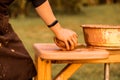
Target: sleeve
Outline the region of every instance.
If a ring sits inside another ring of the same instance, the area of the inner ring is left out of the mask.
[[[31,0],[34,7],[38,7],[39,6],[47,0]]]

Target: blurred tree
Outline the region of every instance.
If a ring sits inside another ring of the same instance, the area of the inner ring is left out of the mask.
[[[114,0],[106,0],[107,5],[108,4],[112,4]]]
[[[81,1],[82,0],[68,0],[70,1],[66,0],[50,0],[51,5],[53,10],[56,10],[54,11],[61,13],[59,12],[72,13],[76,13],[80,12],[80,5],[79,5]]]
[[[57,9],[61,11],[62,11],[62,4],[61,0],[56,0],[57,5]]]
[[[15,18],[18,17],[18,16],[20,12],[20,6],[17,0],[16,0],[10,5],[9,10],[10,16]]]
[[[120,3],[120,0],[99,0],[99,4],[109,4]]]
[[[49,0],[53,10],[59,12],[63,11],[62,1],[60,0]]]
[[[80,12],[80,8],[79,3],[80,5],[81,0],[68,0],[70,1],[66,0],[62,0],[63,7],[65,12],[70,13],[76,13]]]
[[[99,0],[88,0],[89,5],[97,5],[98,1]]]
[[[22,14],[24,14],[25,10],[25,5],[26,7],[27,0],[18,0],[18,2],[20,6],[21,15]]]
[[[21,16],[21,15],[25,17],[25,16],[29,16],[33,12],[34,13],[32,10],[33,10],[33,6],[32,5],[32,3],[29,0],[16,0],[11,4],[9,8],[9,12],[11,17],[17,18],[18,16]],[[31,11],[32,11],[32,12]]]

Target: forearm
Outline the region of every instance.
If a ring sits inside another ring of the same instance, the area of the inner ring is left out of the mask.
[[[50,25],[52,23],[56,20],[56,18],[53,13],[49,3],[48,0],[41,5],[35,8],[38,14],[43,20],[46,24],[46,25]],[[59,21],[56,25],[50,28],[54,33],[56,33],[58,29],[59,30],[61,28],[59,23]]]

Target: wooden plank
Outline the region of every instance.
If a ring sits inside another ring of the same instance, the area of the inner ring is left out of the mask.
[[[43,60],[39,58],[38,59],[37,66],[38,64],[37,68],[38,66],[37,71],[37,80],[52,80],[51,75],[51,62],[47,60]]]
[[[104,66],[104,80],[110,80],[110,64],[109,63],[105,63]]]
[[[61,69],[61,72],[56,76],[54,80],[68,80],[72,75],[82,64],[68,64],[65,68],[64,67],[62,71]]]
[[[107,59],[100,59],[86,60],[57,60],[51,61],[54,63],[120,63],[120,52],[118,51],[119,52],[115,51],[116,52],[113,51],[109,56]],[[110,52],[111,52],[111,51],[110,50]],[[113,54],[113,52],[114,52],[114,53]]]
[[[46,43],[41,43],[39,44],[35,44],[34,47],[38,56],[43,59],[54,60],[79,60],[88,59],[86,60],[95,59],[104,59],[109,57],[109,52],[105,50],[101,49],[89,48],[82,47],[84,48],[81,47],[76,49],[72,51],[63,51],[59,49],[61,48],[58,48],[55,44],[49,43],[50,44]]]
[[[44,80],[52,80],[52,73],[51,69],[52,65],[50,60],[46,62],[46,73],[45,76],[46,74],[45,78],[47,79]],[[46,76],[47,76],[47,77],[46,78]]]

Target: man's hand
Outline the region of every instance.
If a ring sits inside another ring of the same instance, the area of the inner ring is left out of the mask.
[[[61,28],[57,29],[59,28],[52,27],[55,29],[52,29],[54,32],[56,36],[56,38],[64,42],[66,46],[66,50],[72,50],[76,47],[78,42],[78,38],[77,34],[73,31],[69,29]]]

